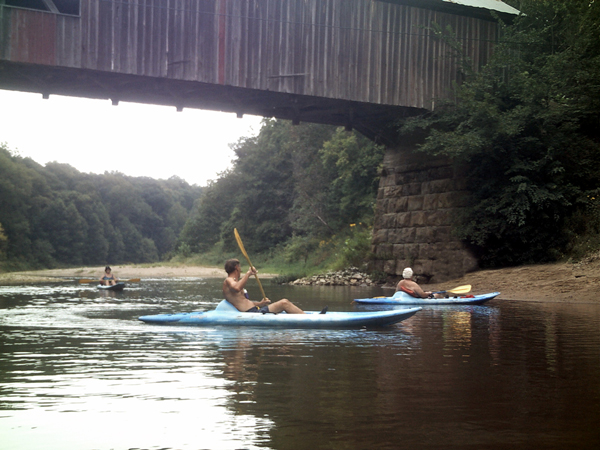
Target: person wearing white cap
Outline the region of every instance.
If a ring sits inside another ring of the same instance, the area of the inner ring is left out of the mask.
[[[398,284],[395,291],[401,291],[405,292],[414,297],[419,298],[441,298],[442,296],[438,294],[434,294],[430,291],[425,291],[412,279],[414,274],[413,270],[409,267],[404,269],[402,274],[403,278]]]

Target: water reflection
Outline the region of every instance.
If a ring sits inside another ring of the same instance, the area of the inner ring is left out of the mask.
[[[447,311],[443,317],[443,335],[445,343],[452,348],[452,344],[455,343],[463,347],[468,348],[471,340],[471,313],[466,311],[452,311],[454,312]]]
[[[548,366],[548,371],[556,372],[557,356],[557,350],[558,346],[557,339],[556,314],[552,313],[545,319],[545,340],[546,358]]]
[[[428,307],[403,323],[381,330],[275,330],[240,328],[202,328],[147,325],[137,321],[138,315],[210,309],[220,300],[220,280],[183,279],[176,282],[153,281],[107,296],[86,286],[3,287],[0,294],[0,430],[4,447],[14,449],[56,449],[167,448],[177,449],[294,448],[490,448],[596,448],[599,443],[600,391],[597,381],[600,371],[600,307],[529,304],[496,301],[484,306]],[[288,297],[310,311],[328,304],[332,310],[353,310],[350,299],[377,294],[341,289],[275,287],[272,297]]]
[[[1,425],[16,432],[16,441],[26,437],[17,431],[26,425],[36,430],[27,432],[28,448],[53,448],[42,443],[43,435],[72,436],[73,422],[77,425],[76,434],[92,436],[87,447],[77,447],[77,438],[69,444],[76,448],[88,448],[91,441],[95,448],[122,448],[127,441],[127,448],[142,445],[151,448],[157,441],[176,448],[194,448],[201,443],[208,448],[232,448],[243,442],[245,446],[254,447],[254,430],[257,424],[267,428],[271,426],[270,420],[258,420],[254,417],[232,413],[229,407],[229,382],[214,373],[221,364],[217,354],[189,333],[150,334],[140,333],[134,335],[121,333],[111,336],[77,330],[44,329],[40,331],[26,330],[7,334],[6,347],[12,349],[10,361],[2,360],[2,387],[11,386],[2,397],[2,406],[9,405],[12,413],[2,418]],[[96,433],[97,427],[112,431],[106,435]],[[66,444],[61,438],[55,445],[64,448]],[[55,417],[59,414],[68,415],[60,421]],[[27,415],[16,413],[19,409],[28,411]]]

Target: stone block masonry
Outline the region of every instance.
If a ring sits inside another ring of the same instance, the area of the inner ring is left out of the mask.
[[[460,277],[478,268],[477,260],[460,240],[455,237],[453,230],[458,212],[468,204],[469,194],[465,168],[456,166],[446,158],[434,157],[413,151],[412,143],[386,149],[378,193],[372,245],[373,259],[370,269],[383,272],[393,277],[400,277],[404,268],[410,265],[422,283],[437,283]]]

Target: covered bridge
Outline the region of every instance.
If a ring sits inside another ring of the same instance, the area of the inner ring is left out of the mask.
[[[413,143],[399,141],[395,125],[397,118],[433,109],[437,100],[452,95],[452,84],[462,80],[457,57],[450,45],[436,36],[431,27],[453,31],[462,51],[478,68],[487,62],[499,37],[497,18],[510,19],[517,11],[498,0],[0,0],[0,89],[41,93],[46,98],[53,94],[111,100],[115,104],[126,101],[230,112],[292,120],[337,125],[356,130],[388,146],[378,200],[373,244],[374,268],[392,275],[400,274],[404,265],[411,263],[416,272],[438,281],[462,274],[476,266],[476,262],[450,232],[452,210],[460,207],[466,188],[449,161],[421,160],[412,154]]]

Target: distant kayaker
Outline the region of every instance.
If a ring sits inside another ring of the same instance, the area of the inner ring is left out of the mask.
[[[105,285],[114,285],[118,282],[118,278],[113,274],[110,266],[106,266],[102,277],[100,277],[100,284]]]
[[[240,261],[236,259],[231,259],[225,262],[225,270],[228,275],[223,284],[223,292],[225,299],[235,306],[240,312],[259,313],[278,313],[283,311],[293,314],[305,314],[302,310],[285,298],[273,303],[266,297],[259,302],[251,301],[244,294],[244,288],[250,276],[258,274],[254,267],[250,267],[248,271],[240,279],[241,271]]]
[[[401,291],[405,292],[414,297],[419,298],[443,298],[443,296],[439,294],[435,294],[430,291],[424,291],[416,282],[412,280],[414,274],[413,270],[409,267],[404,269],[403,274],[402,273],[403,278],[398,284],[395,291]]]

